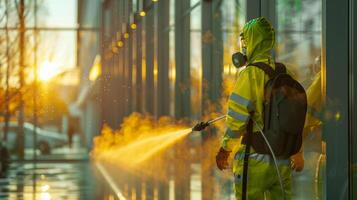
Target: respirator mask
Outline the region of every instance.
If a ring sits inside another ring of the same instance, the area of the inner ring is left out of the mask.
[[[243,33],[241,33],[240,36],[240,42],[241,52],[237,52],[232,55],[232,59],[233,65],[237,68],[239,68],[246,65],[247,61],[246,50],[247,49],[245,41],[243,35]]]

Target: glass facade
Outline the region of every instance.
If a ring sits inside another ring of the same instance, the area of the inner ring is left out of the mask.
[[[129,102],[133,103],[132,107],[128,106],[128,102],[122,102],[117,109],[121,113],[125,107],[134,108],[132,111],[151,114],[156,118],[164,114],[181,118],[200,119],[205,112],[202,102],[207,100],[221,104],[220,96],[223,85],[222,80],[227,78],[233,81],[235,77],[235,68],[230,64],[231,54],[238,50],[238,36],[245,21],[245,1],[226,2],[214,5],[201,1],[193,1],[179,2],[171,0],[168,4],[163,1],[154,2],[142,1],[137,1],[138,11],[132,13],[136,25],[136,29],[127,30],[130,35],[128,40],[120,40],[126,32],[115,30],[113,21],[116,14],[114,1],[106,1],[104,5],[103,20],[103,43],[112,47],[111,43],[117,44],[118,51],[105,51],[108,55],[103,61],[103,72],[115,66],[118,58],[127,59],[126,49],[118,47],[118,42],[122,41],[124,48],[129,42],[133,45],[131,59],[135,64],[129,65],[124,61],[124,68],[132,73],[132,78],[137,77],[132,82],[135,90],[131,89],[132,94]],[[112,87],[104,97],[104,104],[103,111],[109,114],[104,114],[103,122],[109,122],[115,127],[120,123],[125,114],[114,115],[108,111],[115,105],[109,100],[115,98]],[[192,172],[190,179],[186,180],[191,189],[202,184],[199,172]],[[104,84],[113,85],[115,80],[125,81],[125,76],[108,71],[108,78]],[[216,184],[222,181],[227,184],[228,197],[233,195],[233,189],[228,185],[233,183],[225,177],[221,177],[211,183]],[[133,21],[127,21],[131,18],[124,15],[119,16],[122,27],[128,27]],[[164,80],[160,76],[167,76],[168,84],[164,88],[159,82]],[[124,6],[124,8],[116,8],[125,10],[128,5],[119,0],[116,6]],[[200,167],[200,161],[198,160],[190,164],[193,168]],[[190,196],[194,198],[202,195],[194,192]],[[159,95],[167,95],[166,102],[160,101],[163,97]],[[215,20],[214,26],[209,25],[211,20]],[[196,150],[200,146],[194,145],[191,149]],[[204,15],[208,16],[206,21],[201,20]],[[160,51],[167,45],[167,52]],[[217,194],[215,198],[219,199],[224,197]],[[192,138],[193,142],[197,144],[197,138]],[[163,21],[164,17],[168,17],[168,21]],[[208,89],[205,83],[211,84]],[[178,186],[178,190],[186,190]],[[162,8],[168,8],[165,13]],[[204,96],[205,91],[209,96]],[[227,73],[223,69],[228,69]],[[208,191],[213,191],[212,187]],[[217,80],[211,83],[213,79]]]
[[[303,136],[302,154],[304,158],[304,171],[292,173],[292,199],[357,199],[357,129],[356,125],[357,101],[356,80],[357,74],[356,3],[352,0],[127,0],[67,0],[63,1],[47,0],[24,0],[26,16],[23,39],[21,35],[18,2],[0,0],[0,83],[3,87],[0,91],[0,123],[21,121],[22,115],[25,122],[24,131],[19,130],[19,126],[14,123],[0,134],[0,142],[4,141],[10,150],[12,160],[40,160],[49,161],[88,160],[88,150],[92,150],[94,138],[109,127],[113,130],[108,146],[112,147],[120,139],[123,122],[135,112],[160,123],[167,120],[172,124],[182,124],[189,127],[195,122],[214,118],[227,112],[227,101],[240,71],[232,65],[232,54],[240,50],[239,36],[245,23],[251,19],[261,16],[267,17],[274,27],[276,35],[276,45],[272,53],[275,60],[286,65],[290,74],[301,83],[307,92],[308,109]],[[233,174],[229,171],[219,172],[215,165],[215,157],[226,125],[219,121],[216,126],[191,136],[167,149],[162,157],[166,162],[157,169],[164,180],[144,174],[127,172],[111,174],[127,199],[234,199]],[[17,103],[7,104],[12,98],[19,102],[20,97],[24,99],[23,113]],[[118,195],[109,190],[104,192],[109,199],[115,199]],[[109,165],[103,167],[112,172],[118,169]],[[77,146],[76,151],[71,150],[72,139]],[[19,75],[24,72],[24,87]],[[141,135],[135,130],[133,134]]]
[[[150,113],[156,117],[162,116],[159,111],[164,104],[160,103],[160,88],[159,80],[161,67],[167,68],[168,86],[168,114],[179,118],[186,117],[193,119],[199,119],[212,110],[207,108],[208,104],[202,103],[209,100],[211,106],[217,102],[219,106],[213,109],[221,113],[225,112],[225,101],[237,76],[237,71],[231,62],[231,55],[240,49],[238,41],[238,37],[247,18],[251,18],[247,10],[256,9],[243,0],[235,1],[223,1],[218,4],[201,1],[190,1],[178,3],[172,0],[169,4],[166,14],[170,18],[165,26],[160,25],[161,17],[165,16],[160,10],[160,6],[166,6],[159,2],[135,1],[132,5],[137,5],[138,10],[131,13],[136,20],[137,29],[132,31],[129,40],[138,45],[132,50],[133,70],[133,86],[137,90],[130,90],[135,103],[132,108],[139,112]],[[326,145],[322,136],[321,120],[322,112],[321,105],[324,98],[323,90],[324,86],[321,80],[322,2],[305,0],[299,1],[278,1],[274,3],[273,15],[268,16],[276,26],[276,48],[274,54],[277,61],[282,62],[288,67],[289,71],[307,90],[310,116],[307,120],[306,130],[304,132],[304,141],[305,170],[301,173],[294,173],[293,199],[318,198],[324,198],[325,191],[326,151]],[[112,17],[104,14],[104,33],[113,28]],[[168,54],[164,54],[159,50],[167,44],[169,48]],[[163,65],[158,65],[165,56],[169,61]],[[128,17],[122,16],[122,23],[129,24]],[[122,118],[114,117],[115,124],[119,124]],[[121,52],[113,52],[112,57],[121,56]],[[122,67],[130,68],[127,63]],[[118,37],[112,37],[109,42]],[[233,190],[227,190],[231,195]],[[110,5],[112,0],[105,3]],[[117,5],[129,6],[121,3]],[[109,33],[107,37],[114,36]],[[166,33],[168,40],[164,39]]]
[[[167,68],[168,83],[169,115],[179,118],[186,117],[193,119],[199,119],[212,111],[212,105],[217,105],[213,110],[220,112],[225,112],[225,101],[237,76],[237,71],[231,62],[231,54],[239,50],[238,37],[245,22],[257,14],[266,15],[275,26],[276,34],[276,47],[274,53],[276,61],[284,63],[288,67],[289,71],[303,86],[307,91],[309,107],[309,112],[304,133],[304,146],[305,170],[301,173],[294,173],[293,199],[318,198],[325,198],[326,190],[326,140],[322,131],[324,111],[322,104],[326,98],[326,82],[324,77],[322,49],[323,35],[323,2],[307,0],[293,1],[274,1],[261,2],[257,0],[248,2],[243,0],[215,2],[195,0],[178,2],[171,0],[168,7],[169,22],[165,28],[160,26],[160,18],[163,17],[160,12],[161,2],[137,1],[133,2],[139,7],[137,11],[130,14],[136,16],[138,29],[142,34],[133,33],[134,41],[141,41],[141,48],[137,48],[134,60],[141,58],[141,63],[135,66],[135,73],[142,71],[142,79],[136,79],[136,84],[141,81],[143,86],[142,90],[138,89],[133,96],[139,97],[144,94],[141,103],[138,99],[134,102],[145,105],[142,112],[149,112],[157,117],[161,116],[158,110],[161,106],[159,94],[158,79],[160,66],[158,65],[161,55],[167,56],[168,61],[163,68]],[[160,54],[160,49],[167,44],[169,47],[167,55]],[[162,40],[160,31],[167,32],[168,40]],[[112,23],[104,19],[105,31]],[[146,16],[141,16],[143,10]],[[256,5],[266,6],[260,8]],[[153,98],[150,94],[155,94]]]
[[[191,7],[192,9],[190,15],[190,71],[191,87],[190,85],[191,105],[191,117],[194,119],[199,119],[201,115],[202,89],[202,47],[201,42],[202,44],[201,29],[202,25],[201,24],[202,7],[200,1],[191,1]]]
[[[75,0],[66,0],[62,2],[59,2],[51,0],[45,0],[41,1],[37,1],[41,9],[38,10],[37,17],[37,21],[38,19],[37,25],[40,27],[47,27],[51,28],[58,27],[65,28],[63,27],[70,28],[75,28],[77,24],[77,1]],[[33,4],[35,2],[30,0],[28,2]],[[64,16],[63,13],[67,13]]]
[[[93,187],[91,165],[88,165],[88,153],[87,149],[91,147],[93,132],[99,132],[98,106],[88,97],[76,102],[78,93],[89,93],[92,83],[89,79],[90,72],[96,57],[96,66],[100,61],[99,48],[100,44],[99,35],[99,1],[90,1],[91,6],[83,1],[71,0],[62,1],[44,0],[23,0],[19,1],[0,1],[0,39],[1,43],[0,58],[0,94],[0,182],[7,182],[1,185],[0,199],[59,199],[63,198],[80,199],[97,199],[94,192],[87,192],[89,187]],[[92,9],[89,16],[82,15],[84,9]],[[85,110],[86,114],[80,113],[79,108]],[[63,188],[75,189],[76,193]],[[98,69],[97,75],[92,77],[98,78]]]
[[[42,1],[24,0],[24,35],[22,36],[19,30],[21,21],[17,11],[17,6],[20,6],[20,2],[7,1],[1,2],[1,9],[2,17],[0,21],[2,33],[1,37],[8,35],[8,38],[3,49],[9,49],[9,84],[10,96],[15,94],[12,92],[20,88],[24,104],[23,119],[25,123],[23,132],[24,148],[22,157],[16,149],[22,136],[16,134],[19,128],[16,123],[19,119],[19,112],[12,108],[17,100],[10,98],[10,111],[9,115],[10,122],[8,133],[6,134],[7,144],[11,150],[11,155],[13,160],[22,159],[45,159],[63,159],[63,152],[52,150],[67,144],[67,133],[70,123],[77,123],[69,118],[69,110],[67,106],[73,99],[73,93],[75,88],[79,83],[79,71],[77,67],[77,47],[78,32],[77,21],[77,0],[68,0],[64,5],[55,1]],[[23,69],[23,87],[20,83],[20,69]],[[2,78],[1,82],[6,86],[6,78]],[[52,91],[57,91],[59,95],[51,95]],[[37,72],[37,82],[33,81]],[[35,138],[35,126],[37,135]],[[2,54],[5,58],[7,54]],[[5,75],[7,71],[3,71]],[[4,60],[3,63],[8,62]]]

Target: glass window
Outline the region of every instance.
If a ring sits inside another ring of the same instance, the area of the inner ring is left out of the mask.
[[[2,74],[3,75],[0,80],[0,85],[4,85],[5,81],[5,78],[3,78],[6,73],[7,63],[6,50],[7,46],[6,35],[6,31],[2,30],[0,30],[1,39],[4,41],[0,43],[0,49],[2,49],[1,54],[0,61],[4,67],[1,67],[0,70],[0,74]]]
[[[201,3],[201,1],[199,0],[191,0],[190,3],[191,7],[196,6],[198,6],[196,5]],[[199,17],[198,19],[200,19]]]
[[[39,27],[57,27],[76,28],[77,26],[77,1],[75,0],[64,0],[60,1],[52,0],[44,0],[41,2],[39,2],[39,7],[37,16],[38,24]]]
[[[226,31],[226,30],[235,31],[240,31],[243,26],[244,26],[246,19],[245,14],[246,16],[246,2],[242,0],[238,0],[234,1],[223,1],[222,4],[222,10],[225,12],[222,12],[222,29]]]
[[[320,72],[321,68],[321,39],[322,1],[302,0],[298,1],[292,0],[278,0],[276,4],[277,23],[276,36],[277,40],[276,45],[276,60],[285,64],[294,77],[303,85],[306,90],[308,98],[308,115],[306,121],[306,126],[304,132],[304,138],[303,151],[305,159],[305,167],[303,171],[298,173],[293,173],[293,189],[292,193],[293,199],[322,199],[324,181],[325,173],[325,162],[326,158],[325,151],[325,144],[322,139],[321,122],[320,114],[322,97],[321,86],[321,76]]]
[[[19,45],[18,41],[18,31],[8,31],[8,39],[7,41],[6,30],[0,30],[0,33],[2,42],[0,44],[1,51],[0,54],[0,63],[5,66],[0,69],[2,76],[0,80],[1,80],[1,84],[6,82],[5,81],[5,77],[8,59],[7,61],[7,56],[6,51],[8,46],[9,48],[9,60],[11,69],[10,70],[10,79],[16,79],[16,81],[10,81],[10,83],[17,85],[17,72],[18,68],[15,66],[17,65],[19,60],[19,56],[18,45]]]
[[[40,157],[46,159],[49,154],[60,154],[52,149],[66,144],[67,138],[64,127],[68,111],[67,104],[74,93],[73,86],[78,83],[78,72],[75,68],[76,44],[76,31],[40,31],[37,35],[37,52],[35,48],[35,32],[27,29],[25,33],[24,54],[24,74],[25,84],[23,88],[24,110],[25,120],[24,129],[25,159],[33,159],[35,150]],[[19,75],[18,77],[20,56],[19,45],[19,35],[17,31],[9,31],[10,63],[11,68],[9,81],[13,97],[15,89],[19,87]],[[11,99],[11,103],[10,110],[12,110],[11,118],[12,122],[7,135],[7,145],[15,157],[17,153],[17,134],[18,126],[16,121],[15,106],[18,102],[14,99]],[[37,105],[37,138],[34,142],[34,97],[36,97]],[[38,86],[36,96],[33,84],[34,78],[35,56],[37,57]],[[55,90],[57,95],[52,95]],[[64,89],[67,85],[68,89]]]
[[[104,33],[105,41],[108,42],[112,32],[112,27],[113,27],[112,25],[113,21],[112,17],[113,13],[112,15],[112,10],[108,8],[102,11],[104,12],[103,15],[104,17],[103,28],[102,28]]]
[[[142,20],[140,26],[142,27],[141,30],[141,47],[142,61],[142,67],[141,65],[142,71],[142,95],[145,96],[146,90],[146,54],[146,41],[147,43],[146,36],[146,24],[144,20]],[[146,112],[146,108],[145,107],[146,103],[144,97],[142,103],[143,112]]]
[[[155,3],[151,11],[152,13],[153,11],[154,18],[153,37],[153,52],[154,50],[153,57],[153,63],[154,87],[154,94],[158,94],[158,58],[158,34],[158,8],[157,3]],[[158,108],[157,107],[159,106],[157,102],[158,102],[158,95],[154,95],[153,99],[154,103],[154,114],[157,115]]]
[[[138,9],[138,0],[132,0],[132,13],[135,13]]]
[[[242,0],[237,1],[224,1],[222,4],[222,10],[225,10],[222,13],[222,21],[224,52],[223,63],[224,61],[224,79],[225,85],[232,85],[235,79],[236,69],[233,65],[231,57],[233,53],[239,51],[239,44],[238,40],[240,32],[241,32],[246,20],[246,3]]]
[[[51,67],[57,66],[63,69],[63,70],[67,70],[75,67],[76,57],[75,59],[76,53],[76,31],[40,31],[38,39],[39,42],[38,47],[38,61],[40,68],[44,63],[49,62],[55,64]]]
[[[191,116],[198,119],[201,115],[202,83],[202,52],[201,41],[202,43],[201,36],[201,5],[199,5],[193,9],[191,13],[191,29],[190,38],[191,36],[190,43],[191,46],[190,51],[190,61],[191,91],[190,89],[191,95]]]
[[[175,103],[175,80],[176,76],[175,71],[176,73],[175,64],[175,23],[174,25],[175,19],[175,0],[171,0],[170,2],[170,6],[169,15],[170,16],[169,23],[170,24],[169,31],[169,70],[170,96],[171,101],[170,102],[170,115],[174,117]]]
[[[137,78],[136,80],[137,74],[137,35],[136,31],[133,31],[132,33],[130,42],[132,43],[131,54],[132,71],[131,78],[132,82],[131,83],[131,92],[132,96],[133,108],[132,110],[137,111],[137,104],[136,106],[137,98],[136,92],[137,84]]]
[[[14,27],[18,27],[19,23],[19,19],[16,7],[16,2],[14,1],[8,1],[8,3],[6,6],[6,1],[1,1],[0,4],[0,15],[1,13],[0,27],[5,27],[6,25],[6,16],[5,18],[6,12],[6,8],[8,11],[8,26],[14,28]],[[26,17],[24,18],[30,18],[30,16]],[[32,8],[26,8],[30,10]]]
[[[19,61],[18,41],[18,31],[10,31],[0,30],[0,33],[2,41],[0,45],[1,50],[0,55],[0,59],[1,65],[0,72],[2,76],[0,78],[0,83],[1,87],[0,89],[1,97],[0,101],[1,109],[2,113],[0,117],[1,119],[0,142],[7,147],[10,152],[10,156],[16,156],[17,150],[17,132],[15,123],[10,123],[16,120],[17,106],[16,96],[19,85],[19,80],[18,73],[19,69],[18,65]],[[10,122],[7,131],[5,133],[5,118],[6,109],[7,107],[9,112]],[[6,105],[6,89],[8,89],[8,97],[10,100]],[[9,58],[7,55],[6,51],[8,46],[9,53]],[[8,79],[8,86],[6,83],[6,79]],[[8,70],[9,76],[6,75]]]
[[[5,18],[6,10],[7,7],[6,6],[6,1],[1,1],[0,4],[0,13],[2,17],[4,14],[4,18],[0,20],[0,27],[2,28],[6,26],[6,16]]]
[[[78,13],[78,19],[80,19],[80,27],[91,28],[97,28],[100,26],[101,20],[101,16],[102,2],[100,1],[81,1],[81,6],[86,12],[81,11],[83,12]]]

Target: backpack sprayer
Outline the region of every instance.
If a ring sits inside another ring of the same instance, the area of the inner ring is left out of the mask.
[[[282,193],[282,199],[285,199],[284,187],[283,186],[282,180],[278,166],[277,162],[276,157],[269,142],[265,136],[261,127],[253,120],[253,121],[258,128],[261,134],[271,153],[274,163],[279,180],[280,185]],[[224,119],[226,116],[227,115],[223,115],[216,118],[210,120],[206,122],[200,122],[193,126],[192,131],[201,131],[205,129],[205,128],[209,126],[213,123],[220,120]]]

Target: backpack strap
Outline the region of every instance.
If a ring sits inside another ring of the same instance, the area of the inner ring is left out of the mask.
[[[251,143],[252,143],[251,139],[253,132],[253,122],[251,118],[248,123],[247,127],[246,138],[247,136],[246,142],[246,146],[244,156],[243,168],[242,193],[242,200],[246,200],[247,198],[247,184],[248,178],[247,180],[248,174],[248,169],[249,165],[248,164],[249,160]]]
[[[271,78],[275,77],[277,75],[282,73],[286,73],[286,68],[284,64],[280,63],[275,63],[275,70],[269,65],[265,63],[261,62],[256,62],[258,63],[253,63],[249,64],[249,65],[257,67],[262,70]]]
[[[272,67],[265,63],[261,62],[256,62],[258,63],[252,63],[248,65],[249,67],[249,65],[254,66],[262,70],[271,78],[273,78],[276,74],[276,73]]]
[[[287,73],[287,71],[285,65],[282,63],[276,62],[275,65],[275,71],[279,74],[283,73]]]

